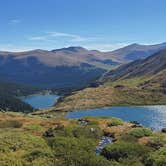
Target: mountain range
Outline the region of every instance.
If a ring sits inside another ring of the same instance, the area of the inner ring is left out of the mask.
[[[99,77],[104,73],[114,67],[118,65],[123,64],[130,62],[134,60],[145,58],[160,50],[166,48],[166,43],[154,45],[145,45],[133,44],[117,50],[113,51],[106,52],[102,52],[97,50],[90,50],[80,47],[72,47],[57,49],[49,51],[45,50],[35,50],[23,52],[10,52],[0,51],[0,78],[5,79],[9,81],[38,87],[47,89],[54,88],[63,88],[74,87],[74,88],[87,86],[91,82]]]

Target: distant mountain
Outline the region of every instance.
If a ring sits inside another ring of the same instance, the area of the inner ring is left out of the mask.
[[[145,58],[163,49],[166,49],[166,43],[164,43],[153,45],[142,45],[138,44],[134,43],[136,44],[132,44],[117,50],[105,53],[105,58],[111,58],[118,62],[125,63],[133,61],[139,59]]]
[[[105,82],[106,81],[114,81],[119,79],[123,79],[146,76],[146,77],[149,76],[153,75],[153,76],[165,70],[166,70],[166,50],[162,50],[149,57],[145,59],[143,59],[137,60],[133,62],[129,63],[125,65],[123,65],[118,68],[107,73],[103,76],[101,80]],[[166,74],[164,77],[166,78]]]
[[[81,88],[86,86],[94,80],[101,76],[101,75],[115,66],[132,61],[136,59],[144,58],[152,54],[157,51],[166,48],[166,43],[155,45],[143,45],[133,44],[123,48],[114,51],[108,52],[103,52],[95,50],[90,50],[80,47],[72,47],[57,49],[51,51],[43,50],[35,50],[23,52],[10,52],[0,51],[0,78],[2,77],[10,81],[23,84],[32,85],[37,87],[46,88]]]
[[[0,75],[11,81],[19,83],[31,85],[44,88],[52,88],[73,87],[83,87],[106,71],[105,68],[99,66],[100,62],[96,65],[91,63],[93,58],[93,63],[97,59],[95,55],[89,55],[89,51],[82,48],[78,48],[70,47],[68,48],[50,51],[42,50],[36,50],[24,52],[15,53],[11,52],[0,52]]]

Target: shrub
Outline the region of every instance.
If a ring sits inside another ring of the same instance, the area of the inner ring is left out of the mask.
[[[32,162],[34,160],[35,160],[39,158],[47,157],[47,158],[51,157],[51,156],[50,152],[45,151],[42,149],[36,149],[34,150],[29,153],[27,153],[24,157],[27,161]]]
[[[118,118],[111,118],[111,121],[106,124],[110,127],[113,126],[123,125],[124,122],[122,122],[124,121]]]
[[[147,145],[150,147],[151,147],[157,150],[164,146],[166,143],[166,141],[164,137],[159,134],[151,138],[150,139]]]
[[[138,140],[136,137],[130,134],[126,133],[122,133],[120,139],[120,140],[128,142],[132,142],[131,143],[133,142],[137,142]]]
[[[152,131],[150,129],[146,128],[136,128],[132,129],[129,133],[131,135],[137,138],[140,138],[146,136],[151,136],[152,135]]]
[[[102,155],[108,159],[109,160],[114,160],[119,161],[121,159],[125,159],[130,157],[131,159],[132,157],[135,158],[143,156],[142,157],[148,152],[148,150],[145,146],[134,143],[120,142],[118,142],[110,145],[106,145],[108,146],[104,147],[101,153],[101,155]]]
[[[147,166],[166,166],[166,148],[160,148],[160,149],[154,152],[150,153],[146,159],[145,164]]]

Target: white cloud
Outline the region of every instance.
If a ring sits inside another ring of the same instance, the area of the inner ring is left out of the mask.
[[[59,39],[60,38],[61,38],[70,42],[83,42],[95,39],[91,37],[83,37],[79,35],[67,33],[59,32],[46,32],[46,33],[40,36],[34,36],[28,37],[29,40],[36,41],[54,41]]]
[[[108,51],[117,49],[125,46],[129,44],[130,43],[120,42],[114,43],[104,42],[104,40],[103,38],[93,37],[85,37],[78,35],[70,33],[58,32],[46,32],[42,35],[38,36],[34,36],[28,37],[28,40],[32,41],[41,42],[46,42],[46,44],[50,43],[50,47],[52,43],[63,43],[63,44],[62,48],[65,45],[79,45],[87,48],[90,49],[95,50],[93,49],[104,51]]]

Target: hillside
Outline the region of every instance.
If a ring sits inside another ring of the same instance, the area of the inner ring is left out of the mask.
[[[30,85],[43,88],[80,88],[87,86],[91,82],[99,77],[104,73],[117,65],[138,59],[147,57],[153,53],[166,47],[166,43],[155,45],[143,45],[133,44],[123,48],[114,51],[108,52],[103,52],[95,50],[90,50],[80,47],[72,47],[57,49],[51,51],[43,50],[35,50],[23,52],[10,52],[0,51],[0,76],[13,82]]]
[[[166,69],[166,50],[163,50],[145,59],[135,61],[125,65],[120,66],[118,69],[114,70],[111,71],[106,74],[102,77],[101,81],[109,81],[107,80],[114,81],[120,79],[130,78],[137,77],[145,76],[154,75],[160,72],[165,69]]]
[[[35,93],[38,90],[33,88],[21,85],[20,85],[6,81],[2,80],[0,80],[0,110],[19,112],[32,112],[33,110],[33,109],[29,104],[22,102],[19,98],[19,96],[27,95]]]
[[[66,111],[93,108],[109,106],[118,105],[145,105],[162,104],[166,104],[166,89],[165,91],[166,83],[166,51],[163,50],[143,60],[138,60],[128,64],[120,66],[120,67],[105,74],[99,81],[103,84],[96,88],[87,88],[81,91],[76,92],[71,95],[66,97],[60,102],[56,105],[55,110],[59,110]]]

